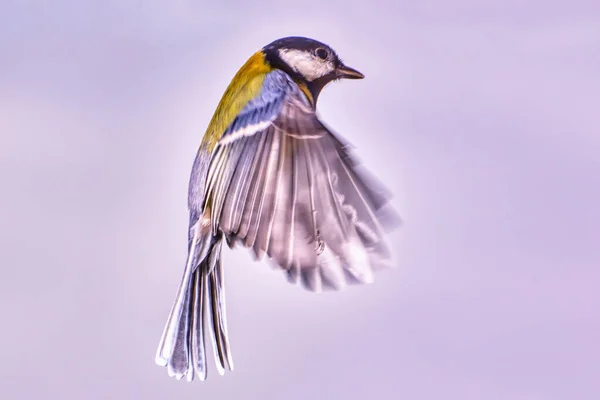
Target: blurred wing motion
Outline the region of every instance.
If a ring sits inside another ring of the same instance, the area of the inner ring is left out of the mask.
[[[167,366],[170,376],[206,379],[204,318],[207,314],[218,370],[222,375],[225,369],[233,369],[227,334],[221,251],[223,238],[231,246],[236,243],[252,248],[257,257],[267,254],[295,282],[301,281],[306,288],[316,291],[328,288],[338,289],[350,282],[366,283],[373,280],[372,269],[391,264],[391,254],[384,240],[383,222],[389,222],[394,212],[384,213],[389,197],[373,179],[369,179],[347,152],[347,147],[319,121],[312,106],[296,84],[283,72],[276,70],[266,75],[259,94],[250,101],[229,126],[212,152],[201,149],[195,161],[190,182],[190,229],[187,264],[180,287],[157,351],[156,363]]]
[[[390,220],[394,212],[383,213],[389,197],[375,181],[367,176],[349,156],[346,147],[318,119],[313,108],[297,85],[283,72],[275,71],[266,76],[261,96],[250,102],[225,133],[214,151],[206,183],[206,205],[209,209],[213,233],[223,232],[230,245],[239,243],[251,248],[259,259],[264,253],[286,272],[293,282],[301,281],[306,288],[316,291],[328,288],[339,289],[349,282],[371,282],[374,278],[371,270],[391,263],[391,254],[385,242],[382,223]]]

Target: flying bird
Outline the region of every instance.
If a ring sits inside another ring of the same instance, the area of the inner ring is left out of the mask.
[[[344,64],[332,48],[316,40],[300,37],[287,37],[272,42],[250,57],[233,78],[216,109],[199,147],[191,172],[188,195],[189,221],[188,254],[182,280],[157,350],[156,363],[167,367],[170,377],[205,380],[207,375],[204,334],[210,332],[219,373],[234,369],[227,331],[223,270],[221,254],[224,241],[231,248],[236,245],[251,248],[258,260],[265,255],[286,273],[289,280],[313,291],[341,289],[349,283],[369,283],[373,281],[373,271],[392,264],[392,255],[385,238],[397,217],[389,206],[390,194],[378,181],[364,170],[350,152],[349,144],[325,125],[317,115],[316,106],[320,92],[330,82],[342,79],[362,79],[365,75]]]

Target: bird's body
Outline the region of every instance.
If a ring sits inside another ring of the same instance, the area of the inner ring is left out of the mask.
[[[340,78],[363,78],[362,74],[344,65],[330,47],[310,39],[293,37],[277,40],[254,54],[238,72],[225,92],[210,123],[196,157],[190,179],[188,202],[190,213],[188,257],[182,282],[158,349],[156,363],[167,366],[170,376],[192,380],[195,374],[202,380],[207,377],[203,335],[206,312],[219,372],[233,368],[227,335],[221,250],[224,239],[230,246],[237,244],[252,248],[258,259],[265,254],[286,273],[292,282],[301,282],[309,290],[338,289],[350,282],[367,283],[373,280],[373,269],[391,264],[391,255],[384,239],[385,210],[389,197],[374,179],[368,178],[348,152],[347,146],[320,121],[316,114],[316,103],[320,92],[327,83]]]

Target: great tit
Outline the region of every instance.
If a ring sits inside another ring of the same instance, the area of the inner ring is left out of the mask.
[[[361,167],[349,150],[349,145],[325,126],[316,113],[317,100],[322,89],[330,82],[341,79],[363,79],[363,74],[345,65],[331,47],[318,41],[302,37],[287,37],[272,42],[250,57],[233,78],[221,99],[206,131],[194,161],[189,184],[188,201],[189,215],[188,256],[182,280],[157,350],[156,363],[167,367],[170,377],[205,380],[207,372],[204,333],[210,331],[219,374],[233,367],[227,331],[223,272],[221,256],[223,240],[230,248],[237,244],[252,249],[258,260],[264,255],[285,272],[292,283],[300,282],[308,290],[339,289],[350,283],[368,283],[373,281],[373,270],[390,265],[393,257],[384,237],[391,227],[386,222],[399,219],[389,205],[390,193]]]

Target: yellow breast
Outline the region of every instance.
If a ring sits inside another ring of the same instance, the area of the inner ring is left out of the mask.
[[[301,81],[295,81],[298,86],[309,102],[313,107],[313,109],[315,105],[314,103],[314,99],[311,92],[306,83],[305,83]]]

